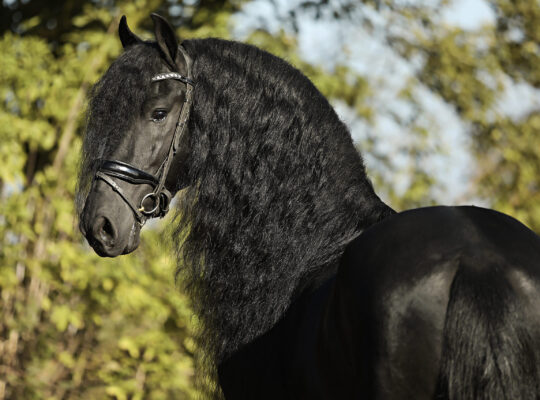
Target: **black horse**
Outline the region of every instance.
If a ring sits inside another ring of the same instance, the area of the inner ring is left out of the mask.
[[[178,274],[191,298],[201,326],[198,339],[206,375],[216,380],[227,399],[540,399],[540,238],[513,218],[494,211],[472,207],[432,207],[397,214],[376,196],[348,131],[328,103],[307,78],[284,61],[254,47],[216,39],[186,40],[180,46],[170,25],[154,14],[156,42],[143,42],[130,31],[123,17],[118,31],[125,50],[95,86],[90,101],[80,169],[78,200],[81,230],[99,255],[112,257],[133,251],[138,246],[139,232],[146,219],[166,214],[171,197],[180,190],[174,232],[178,261]]]

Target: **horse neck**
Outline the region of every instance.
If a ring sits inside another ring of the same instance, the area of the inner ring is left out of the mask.
[[[281,319],[267,332],[236,351],[219,365],[219,382],[227,398],[258,398],[263,391],[267,398],[281,398],[288,392],[293,399],[293,393],[304,393],[306,398],[318,398],[321,394],[316,391],[327,385],[326,379],[335,375],[336,371],[329,370],[326,362],[331,360],[332,352],[339,349],[340,338],[336,329],[336,304],[334,300],[335,279],[332,274],[317,287],[306,291],[294,301]],[[304,388],[305,383],[311,381],[315,375],[326,380],[312,383]],[[332,364],[332,369],[337,364]]]
[[[267,332],[287,311],[292,301],[329,271],[339,258],[345,246],[358,232],[382,218],[389,210],[375,194],[366,176],[362,160],[354,147],[350,134],[327,101],[305,76],[274,57],[241,45],[212,40],[187,42],[183,45],[194,58],[193,71],[197,84],[190,122],[190,181],[194,182],[180,208],[187,221],[185,230],[178,228],[177,240],[187,257],[180,260],[191,266],[187,279],[195,306],[219,359]],[[235,73],[249,70],[245,60],[259,60],[249,73]],[[252,89],[270,86],[270,79],[276,89],[265,93]],[[219,79],[226,72],[231,80]],[[277,67],[268,72],[270,65]]]

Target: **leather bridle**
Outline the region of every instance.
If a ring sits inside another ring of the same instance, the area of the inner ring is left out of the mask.
[[[191,107],[195,82],[189,78],[190,70],[183,48],[179,47],[186,60],[188,78],[176,72],[161,73],[152,77],[152,83],[170,79],[177,80],[186,85],[185,99],[180,112],[166,157],[155,175],[149,173],[139,169],[128,163],[116,160],[102,160],[94,178],[101,179],[111,187],[124,201],[132,210],[138,223],[143,226],[148,218],[157,217],[163,217],[168,211],[172,195],[165,187],[165,182],[174,157],[186,129]],[[152,186],[153,190],[142,197],[139,206],[135,205],[121,188],[114,180],[114,177],[135,185],[146,184]]]

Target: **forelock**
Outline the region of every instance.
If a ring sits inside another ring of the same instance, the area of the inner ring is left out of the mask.
[[[156,45],[151,42],[132,46],[113,62],[107,71],[91,90],[87,119],[86,137],[93,139],[94,135],[98,137],[101,145],[108,144],[105,153],[114,146],[116,140],[121,138],[137,115],[150,92],[151,78],[157,72],[161,72],[160,67],[162,63],[159,51]],[[85,150],[98,150],[93,148]]]

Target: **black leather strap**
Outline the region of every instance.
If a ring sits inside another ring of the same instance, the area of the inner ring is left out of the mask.
[[[118,178],[133,184],[148,184],[155,188],[158,185],[159,181],[156,177],[131,165],[121,161],[113,160],[104,160],[101,164],[99,170],[107,175]]]

